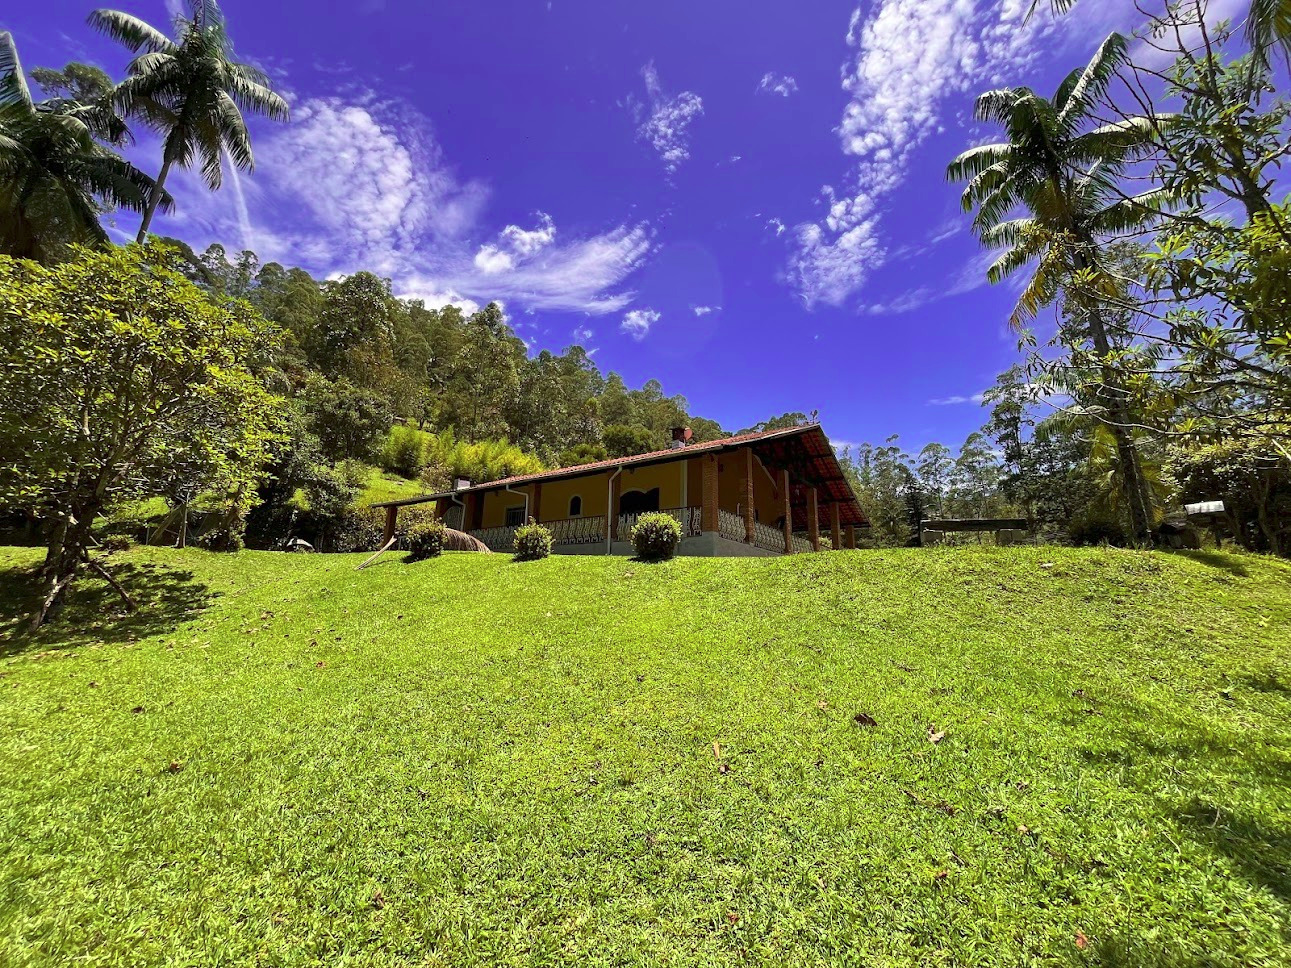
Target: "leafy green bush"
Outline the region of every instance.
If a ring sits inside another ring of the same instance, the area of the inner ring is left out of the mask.
[[[409,478],[416,478],[425,465],[426,434],[413,427],[401,424],[397,424],[390,429],[380,455],[380,465],[384,470]]]
[[[528,523],[517,528],[514,541],[515,554],[513,558],[517,561],[525,561],[536,560],[548,557],[551,551],[552,539],[551,531],[539,524],[531,517]]]
[[[659,512],[642,514],[631,532],[631,538],[635,551],[640,558],[654,561],[668,559],[674,555],[682,537],[681,524],[671,515]]]
[[[374,551],[383,545],[385,522],[385,510],[380,508],[358,508],[349,510],[337,521],[331,540],[324,544],[315,543],[319,551],[332,551],[344,553]],[[435,519],[433,507],[403,507],[397,517],[395,533],[397,550],[410,550],[409,540],[411,531],[416,525]]]
[[[408,562],[415,562],[438,556],[443,552],[446,528],[442,522],[432,518],[418,521],[407,530],[406,542],[409,552],[407,558]]]
[[[120,533],[113,533],[107,535],[100,543],[101,548],[106,552],[111,553],[129,550],[133,543],[132,539],[129,535]]]

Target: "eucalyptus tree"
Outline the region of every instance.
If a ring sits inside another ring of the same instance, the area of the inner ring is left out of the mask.
[[[968,182],[961,199],[965,211],[977,211],[972,223],[983,243],[1002,252],[988,270],[988,279],[995,284],[1029,266],[1035,266],[1009,320],[1017,329],[1063,295],[1067,311],[1078,310],[1101,377],[1094,387],[1092,411],[1105,421],[1115,438],[1135,536],[1148,535],[1152,521],[1151,504],[1129,427],[1131,422],[1116,366],[1117,352],[1109,335],[1103,296],[1116,303],[1123,298],[1124,285],[1117,270],[1118,260],[1107,259],[1110,240],[1137,230],[1153,220],[1168,198],[1160,189],[1128,197],[1118,184],[1127,166],[1152,145],[1154,127],[1144,119],[1131,117],[1094,127],[1096,106],[1126,56],[1126,38],[1112,33],[1085,67],[1073,71],[1062,81],[1051,101],[1024,86],[984,92],[976,101],[976,118],[1003,126],[1008,140],[971,148],[949,164],[948,178]]]
[[[156,182],[157,190],[150,195],[137,237],[141,243],[146,237],[172,167],[190,168],[198,164],[201,176],[212,191],[222,184],[224,153],[237,168],[250,171],[255,167],[251,141],[243,112],[263,115],[275,120],[286,120],[290,114],[287,102],[272,89],[266,75],[256,67],[236,61],[224,17],[216,0],[188,0],[189,17],[176,16],[174,40],[139,18],[121,11],[101,9],[90,14],[90,24],[139,55],[128,65],[128,76],[116,90],[119,106],[163,135],[162,163]]]
[[[118,156],[102,142],[119,143],[128,135],[123,123],[100,98],[83,101],[72,95],[90,90],[57,92],[62,96],[39,102],[34,101],[11,35],[0,31],[0,254],[50,263],[66,255],[73,244],[100,246],[109,241],[99,216],[115,207],[142,212],[150,201],[169,209],[171,199],[156,187],[152,179]]]

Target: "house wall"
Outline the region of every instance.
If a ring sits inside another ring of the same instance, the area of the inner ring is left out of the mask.
[[[660,490],[660,509],[699,507],[702,503],[703,464],[708,455],[697,455],[692,458],[632,468],[624,468],[618,479],[618,492]],[[606,515],[610,471],[604,471],[583,477],[541,482],[541,520],[550,521],[568,518],[570,497],[582,496],[582,517]],[[741,513],[744,496],[744,451],[737,451],[719,456],[719,507],[732,513]],[[533,508],[534,484],[515,488],[518,493],[501,490],[485,492],[476,498],[484,501],[482,528],[502,527],[505,523],[507,508],[523,506],[525,493],[529,495],[530,514]],[[755,505],[757,520],[774,525],[782,513],[781,497],[777,488],[755,459],[754,464]]]

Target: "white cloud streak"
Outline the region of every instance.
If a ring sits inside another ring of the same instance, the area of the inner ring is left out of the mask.
[[[798,225],[790,275],[807,306],[821,302],[838,305],[862,287],[869,273],[886,259],[886,250],[879,229],[882,202],[901,184],[913,151],[941,128],[944,101],[1016,77],[1038,57],[1038,43],[1053,27],[1048,17],[1037,16],[1024,23],[1030,0],[882,0],[853,13],[846,40],[857,55],[844,69],[842,85],[851,97],[837,130],[844,153],[858,159],[848,191],[823,190],[829,213],[822,221]]]
[[[369,93],[350,98],[313,98],[295,107],[293,124],[259,134],[257,173],[241,185],[250,203],[251,223],[241,224],[238,201],[227,192],[207,193],[191,173],[178,172],[174,184],[179,214],[158,227],[196,245],[243,239],[266,261],[275,260],[327,277],[367,269],[392,278],[396,292],[438,303],[472,307],[491,299],[513,301],[521,308],[606,313],[621,311],[634,296],[621,285],[647,259],[653,244],[648,226],[621,224],[595,235],[560,237],[553,217],[540,211],[531,227],[508,224],[481,245],[481,220],[490,193],[483,181],[461,178],[446,161],[426,119],[401,102],[380,100]]]
[[[761,79],[758,86],[758,92],[787,97],[797,92],[798,86],[795,78],[789,75],[772,72],[767,72]]]

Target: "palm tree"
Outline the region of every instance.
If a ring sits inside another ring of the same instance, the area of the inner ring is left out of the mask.
[[[1246,21],[1247,40],[1256,63],[1267,64],[1270,52],[1276,47],[1281,47],[1284,55],[1291,57],[1291,0],[1251,0]],[[1065,14],[1075,7],[1078,0],[1049,0],[1049,7],[1055,15]],[[1027,16],[1034,15],[1042,0],[1032,0]],[[1204,12],[1205,0],[1195,0],[1199,15]]]
[[[128,77],[117,89],[117,103],[131,115],[137,116],[164,135],[162,164],[137,237],[141,243],[147,235],[166,179],[173,166],[188,168],[198,161],[203,179],[213,191],[222,184],[222,154],[226,153],[237,168],[253,170],[254,158],[243,111],[285,121],[290,111],[285,100],[271,89],[268,79],[258,68],[235,61],[223,14],[215,0],[188,0],[190,18],[176,17],[174,41],[141,19],[119,11],[99,9],[90,14],[89,23],[139,55],[128,65]]]
[[[1127,42],[1115,33],[1104,42],[1088,65],[1066,76],[1051,101],[1022,86],[983,93],[976,101],[977,119],[1003,125],[1008,141],[972,148],[948,165],[948,179],[969,182],[961,198],[965,211],[978,210],[972,224],[984,243],[1003,252],[987,272],[994,284],[1035,262],[1036,267],[1012,314],[1010,322],[1018,328],[1067,288],[1068,307],[1078,309],[1100,364],[1102,380],[1094,397],[1116,440],[1136,536],[1147,535],[1151,521],[1149,497],[1129,429],[1130,421],[1111,361],[1113,351],[1099,296],[1116,294],[1120,287],[1111,261],[1104,258],[1108,239],[1145,225],[1167,201],[1161,190],[1127,198],[1116,185],[1126,166],[1151,144],[1153,127],[1146,119],[1133,118],[1088,130],[1095,106],[1126,56]],[[1028,214],[1010,218],[1019,209]]]
[[[38,103],[33,100],[11,35],[0,31],[0,254],[48,262],[64,256],[70,244],[102,245],[109,241],[99,216],[115,206],[143,212],[152,197],[169,209],[170,197],[157,190],[152,179],[95,139],[118,143],[129,136],[122,121],[101,101],[84,103],[72,97],[58,97]]]

